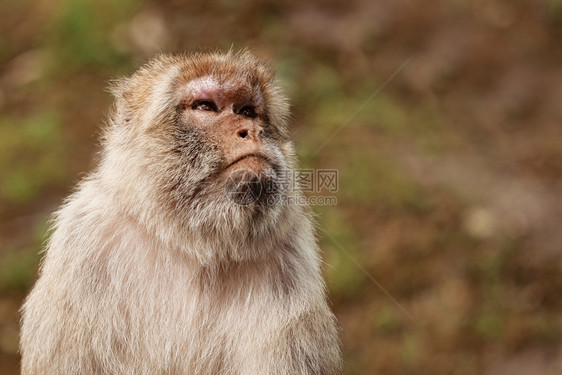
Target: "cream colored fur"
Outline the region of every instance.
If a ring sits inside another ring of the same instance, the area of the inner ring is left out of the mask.
[[[340,372],[340,352],[335,319],[328,306],[313,226],[306,207],[294,206],[271,207],[257,216],[253,208],[234,204],[223,197],[218,185],[205,186],[206,195],[200,200],[191,199],[191,188],[201,182],[219,156],[209,154],[198,159],[199,164],[187,167],[170,152],[168,132],[179,86],[189,81],[185,74],[199,61],[225,68],[245,69],[268,75],[262,64],[247,53],[180,56],[161,56],[115,87],[117,103],[104,138],[100,166],[83,181],[55,216],[53,233],[46,250],[38,281],[23,306],[21,341],[22,374],[336,374]],[[283,134],[287,115],[286,101],[272,82],[261,79],[263,95],[271,111],[271,121]],[[288,140],[271,146],[276,161],[285,167],[294,168],[293,146]],[[287,190],[284,194],[299,194]]]

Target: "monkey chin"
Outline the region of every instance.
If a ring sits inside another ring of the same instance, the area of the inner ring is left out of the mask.
[[[225,188],[227,196],[233,203],[244,206],[256,204],[262,205],[266,205],[271,201],[270,197],[277,193],[278,188],[274,175],[274,171],[268,160],[258,156],[249,156],[243,158],[229,166],[225,171],[227,175],[225,184]]]

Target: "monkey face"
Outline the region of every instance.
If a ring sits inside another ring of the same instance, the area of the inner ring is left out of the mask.
[[[280,182],[280,177],[294,165],[294,150],[287,133],[286,124],[288,113],[287,101],[274,84],[273,75],[265,65],[248,53],[235,54],[203,54],[187,56],[160,56],[143,67],[129,78],[121,80],[112,88],[117,100],[111,126],[107,129],[105,146],[104,167],[119,178],[115,179],[122,196],[129,196],[131,212],[150,218],[145,206],[150,202],[154,212],[174,220],[183,228],[242,228],[266,226],[276,222],[288,209],[280,203],[284,199],[274,199],[290,192],[291,186]],[[143,202],[144,210],[137,202]]]
[[[130,78],[122,80],[113,90],[117,100],[116,109],[106,136],[105,166],[121,178],[117,178],[123,196],[129,196],[131,211],[153,225],[152,217],[161,217],[177,226],[179,232],[200,233],[215,233],[217,237],[242,239],[264,237],[290,209],[282,198],[292,192],[291,184],[281,180],[294,165],[294,148],[287,135],[286,122],[288,115],[287,101],[274,84],[273,75],[263,64],[247,53],[237,54],[206,54],[187,56],[161,56],[142,68]]]
[[[214,154],[216,167],[214,172],[204,182],[214,184],[223,189],[222,193],[234,203],[243,205],[272,203],[271,195],[279,192],[277,176],[280,169],[288,167],[279,143],[282,137],[277,129],[268,120],[266,103],[260,88],[253,85],[242,77],[219,80],[211,75],[192,80],[185,85],[181,104],[178,109],[177,125],[180,132],[196,132],[199,136],[197,149],[205,149]],[[206,143],[206,147],[199,146]]]

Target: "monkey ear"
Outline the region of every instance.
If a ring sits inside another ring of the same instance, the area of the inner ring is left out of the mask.
[[[113,109],[111,117],[112,121],[110,122],[115,125],[128,123],[130,120],[129,112],[127,109],[127,98],[130,94],[131,88],[130,78],[126,77],[123,77],[118,79],[114,79],[110,81],[108,87],[108,91],[113,95],[115,99],[115,103]]]
[[[118,100],[122,99],[128,95],[125,94],[129,91],[130,85],[130,79],[127,77],[123,77],[111,80],[110,81],[108,87],[108,91]]]

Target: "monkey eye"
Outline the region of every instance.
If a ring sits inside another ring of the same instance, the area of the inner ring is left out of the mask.
[[[246,117],[251,118],[253,118],[257,116],[256,111],[255,113],[255,108],[251,106],[245,106],[240,109],[239,114]]]
[[[192,105],[192,109],[195,110],[210,111],[217,112],[217,108],[215,104],[211,101],[197,101]]]

